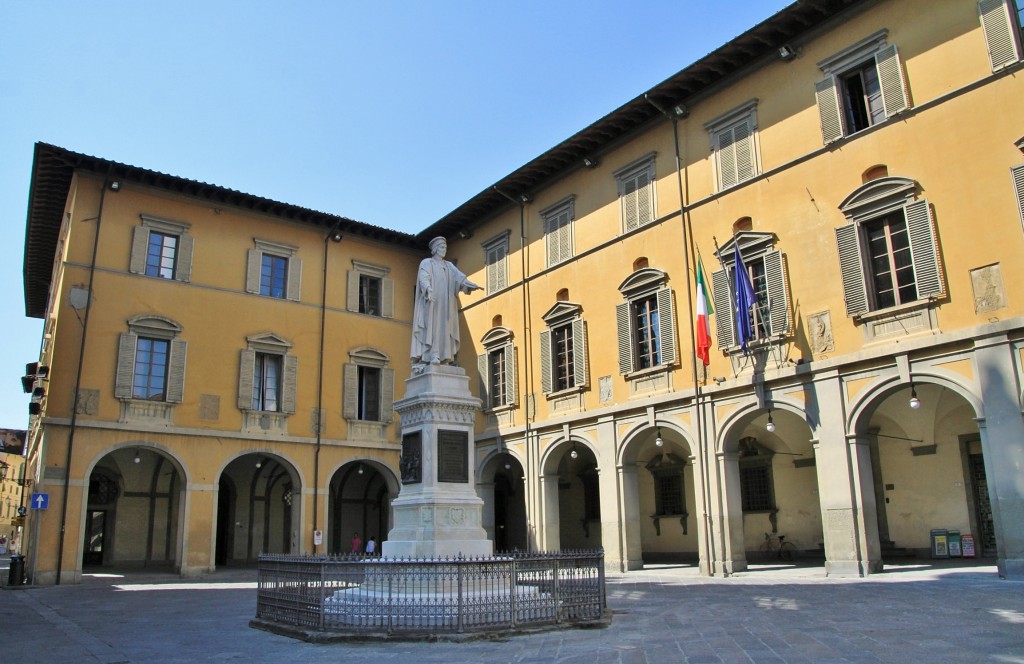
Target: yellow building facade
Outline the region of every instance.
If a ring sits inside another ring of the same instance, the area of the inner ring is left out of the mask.
[[[706,575],[737,572],[780,535],[832,575],[869,575],[899,555],[966,553],[996,558],[1002,575],[1024,574],[1024,424],[1022,420],[1024,193],[1020,14],[1012,1],[836,0],[792,5],[533,160],[414,236],[43,145],[37,145],[26,248],[26,313],[47,319],[40,362],[50,368],[30,426],[28,468],[49,508],[29,515],[40,541],[30,558],[38,582],[75,581],[91,565],[166,566],[187,575],[254,560],[258,552],[347,552],[353,535],[387,537],[390,501],[399,494],[400,423],[391,408],[409,372],[408,350],[415,269],[431,236],[447,236],[450,256],[484,290],[463,297],[460,363],[473,377],[484,405],[475,436],[477,487],[495,550],[603,548],[609,569],[633,569],[656,560],[693,560]],[[695,355],[699,263],[711,306],[709,365]],[[747,282],[754,304],[735,308]]]

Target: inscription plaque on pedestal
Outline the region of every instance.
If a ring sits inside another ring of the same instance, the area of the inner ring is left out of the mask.
[[[463,483],[468,483],[468,433],[464,431],[438,430],[437,459],[437,469],[438,481],[442,482]]]
[[[402,448],[400,462],[401,480],[403,484],[414,484],[422,482],[422,451],[421,432],[418,431],[404,434],[402,440]]]

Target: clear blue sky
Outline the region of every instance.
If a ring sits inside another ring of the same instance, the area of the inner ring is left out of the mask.
[[[588,0],[307,2],[184,0],[160,3],[113,0],[94,2],[33,0],[0,4],[0,229],[13,251],[1,274],[0,306],[10,313],[0,337],[0,428],[26,428],[28,400],[19,383],[25,363],[37,360],[42,323],[25,317],[22,275],[24,236],[33,144],[39,140],[75,151],[409,232],[421,230],[516,168],[790,4],[781,0],[653,0],[644,4]]]

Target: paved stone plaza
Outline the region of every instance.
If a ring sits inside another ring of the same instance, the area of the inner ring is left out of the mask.
[[[460,662],[700,663],[723,662],[940,662],[965,661],[1024,662],[1024,582],[999,580],[993,566],[956,561],[937,566],[926,561],[886,567],[887,572],[864,580],[826,580],[822,567],[759,568],[725,579],[701,578],[691,566],[659,566],[608,578],[608,602],[615,615],[608,629],[574,630],[463,643],[375,643],[309,644],[247,627],[255,611],[255,571],[229,569],[188,584],[170,575],[136,573],[86,577],[84,584],[0,590],[0,661],[16,663],[215,662]]]

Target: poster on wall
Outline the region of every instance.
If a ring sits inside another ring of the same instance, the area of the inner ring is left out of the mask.
[[[0,429],[0,452],[10,454],[24,455],[24,451],[26,435],[26,430]]]

